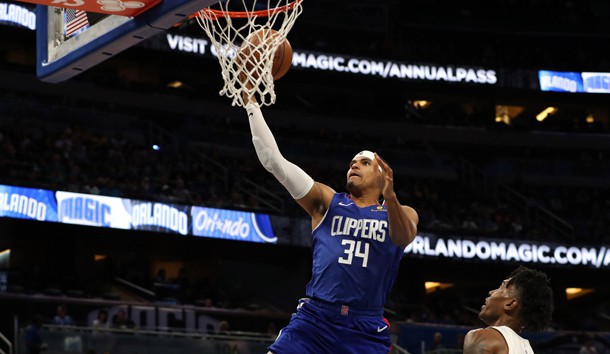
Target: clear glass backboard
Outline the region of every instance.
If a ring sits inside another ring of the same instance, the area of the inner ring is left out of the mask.
[[[37,48],[37,74],[40,80],[53,83],[65,81],[142,41],[168,29],[186,19],[196,12],[217,2],[219,0],[189,0],[137,1],[99,0],[95,2],[100,8],[100,13],[81,10],[76,6],[67,6],[71,3],[85,2],[85,0],[52,0],[62,7],[40,5],[41,0],[36,8]],[[132,16],[116,15],[112,13],[136,13]],[[155,5],[146,10],[146,3]]]

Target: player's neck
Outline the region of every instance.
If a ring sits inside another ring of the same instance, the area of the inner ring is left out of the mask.
[[[349,198],[354,201],[356,205],[360,207],[364,207],[374,205],[379,205],[379,201],[378,198],[377,198],[372,195],[359,195],[349,194]]]
[[[523,327],[521,323],[520,322],[513,319],[506,319],[508,320],[498,321],[493,325],[496,326],[505,326],[511,328],[515,333],[520,334],[522,333]]]

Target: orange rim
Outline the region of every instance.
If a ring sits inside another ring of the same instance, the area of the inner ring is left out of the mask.
[[[292,10],[296,5],[303,0],[296,0],[288,4],[270,9],[253,11],[225,11],[206,8],[200,11],[211,15],[215,19],[224,17],[239,18],[262,17],[267,17],[275,14],[281,12],[286,12]]]

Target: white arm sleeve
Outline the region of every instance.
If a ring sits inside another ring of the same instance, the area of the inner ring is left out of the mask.
[[[258,158],[267,171],[273,174],[280,183],[284,186],[294,199],[301,199],[310,191],[314,184],[314,180],[299,167],[285,159],[280,152],[274,137],[266,123],[259,107],[255,104],[249,104],[245,107],[248,113],[250,127],[252,135],[252,139]]]

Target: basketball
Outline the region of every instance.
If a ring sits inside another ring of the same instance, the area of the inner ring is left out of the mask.
[[[278,32],[272,29],[260,29],[247,37],[242,46],[238,52],[238,63],[245,63],[246,69],[254,78],[258,76],[257,70],[253,70],[260,57],[260,55],[266,51],[272,43],[273,39],[277,36]],[[287,39],[285,39],[277,48],[273,57],[273,63],[271,71],[274,80],[277,80],[284,76],[291,67],[293,54],[291,45]]]
[[[277,49],[274,55],[272,71],[273,79],[277,80],[284,76],[290,68],[292,64],[292,56],[293,54],[291,45],[286,38]]]

